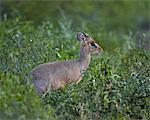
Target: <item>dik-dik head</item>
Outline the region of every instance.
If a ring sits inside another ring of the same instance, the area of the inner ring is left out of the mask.
[[[86,49],[88,53],[93,53],[91,54],[96,53],[100,53],[104,50],[96,43],[97,42],[85,33],[81,32],[80,32],[78,33],[77,34],[77,41],[78,39],[81,43],[81,46],[85,48],[83,49]]]

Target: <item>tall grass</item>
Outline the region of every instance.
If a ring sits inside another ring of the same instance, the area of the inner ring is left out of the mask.
[[[42,63],[59,60],[72,59],[77,58],[79,53],[79,44],[75,36],[79,28],[72,29],[72,24],[70,20],[66,18],[62,18],[58,23],[56,27],[51,21],[46,21],[38,26],[34,26],[32,22],[24,22],[19,19],[5,21],[0,24],[0,101],[0,119],[79,119],[83,120],[92,119],[148,119],[149,115],[149,99],[150,91],[149,93],[150,71],[150,55],[148,51],[137,49],[134,45],[134,35],[126,34],[125,33],[117,34],[116,32],[108,33],[105,31],[94,32],[93,36],[97,41],[103,47],[105,52],[99,56],[93,56],[91,64],[82,81],[77,85],[73,83],[66,85],[63,89],[52,91],[44,98],[40,98],[36,93],[33,85],[32,84],[32,79],[27,76],[28,72],[34,67]],[[92,29],[82,27],[89,33],[92,35]]]

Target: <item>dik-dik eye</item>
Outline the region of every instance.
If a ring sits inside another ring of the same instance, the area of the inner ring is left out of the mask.
[[[91,45],[93,48],[97,48],[97,45],[95,43],[91,43]]]

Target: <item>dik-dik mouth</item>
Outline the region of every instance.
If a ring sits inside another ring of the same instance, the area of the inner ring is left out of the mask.
[[[101,53],[104,51],[103,48],[99,47],[98,52]]]
[[[95,51],[93,54],[97,56],[103,53],[103,50],[98,50],[100,51]]]

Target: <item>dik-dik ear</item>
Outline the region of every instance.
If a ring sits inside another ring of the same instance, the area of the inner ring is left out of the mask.
[[[85,42],[87,35],[83,32],[78,32],[77,35],[77,40]]]

